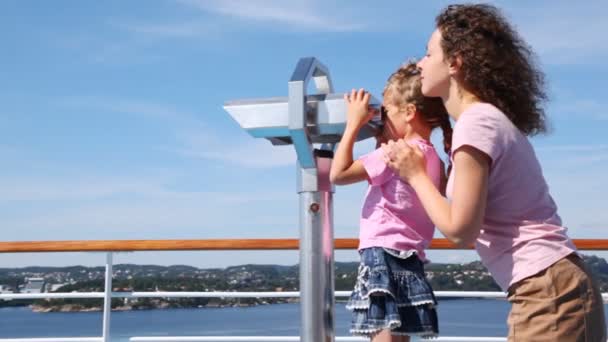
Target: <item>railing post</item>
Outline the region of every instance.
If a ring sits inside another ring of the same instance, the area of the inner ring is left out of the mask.
[[[105,282],[104,287],[104,294],[103,317],[103,328],[102,336],[103,342],[110,342],[110,316],[111,312],[112,292],[112,274],[113,276],[112,265],[113,261],[112,258],[113,254],[109,251],[106,255]]]

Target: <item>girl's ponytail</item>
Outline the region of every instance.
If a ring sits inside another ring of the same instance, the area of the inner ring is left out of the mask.
[[[447,176],[449,177],[452,167],[451,155],[452,139],[453,130],[451,124],[450,120],[448,115],[444,115],[442,122],[441,120],[440,126],[443,132],[443,140],[444,150],[448,157],[448,162],[449,162],[447,170]]]

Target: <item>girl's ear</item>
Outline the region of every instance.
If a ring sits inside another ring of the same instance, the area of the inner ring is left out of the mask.
[[[417,109],[415,105],[411,103],[407,103],[405,107],[406,121],[409,122],[413,120],[416,117]]]

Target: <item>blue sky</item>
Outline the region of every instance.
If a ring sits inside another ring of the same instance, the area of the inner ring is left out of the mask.
[[[299,57],[315,56],[329,68],[337,93],[364,86],[378,98],[387,76],[406,59],[422,55],[437,13],[448,1],[399,1],[361,2],[347,1],[223,1],[203,0],[22,2],[1,1],[0,39],[3,43],[0,65],[0,229],[3,241],[106,239],[273,238],[298,236],[298,199],[295,189],[295,154],[290,146],[279,148],[246,135],[221,107],[226,100],[287,95],[287,82]],[[550,101],[546,106],[554,132],[532,140],[564,222],[573,238],[606,238],[608,215],[606,204],[608,160],[608,118],[606,89],[608,48],[606,39],[608,3],[593,0],[574,6],[567,1],[496,1],[537,53],[549,84]],[[191,252],[119,253],[115,262],[178,264],[212,267],[249,263],[296,264],[297,252]],[[365,184],[337,188],[334,207],[335,237],[357,237],[358,220]],[[60,253],[52,254],[0,254],[0,266],[100,264],[105,260],[102,253]],[[457,262],[477,259],[473,252],[429,252],[432,261]],[[356,260],[355,251],[339,251],[336,260]],[[367,141],[356,148],[359,154],[373,146]]]

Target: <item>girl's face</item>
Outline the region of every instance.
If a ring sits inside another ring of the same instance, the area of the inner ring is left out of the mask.
[[[406,134],[408,130],[408,124],[406,114],[406,108],[395,105],[391,100],[390,97],[385,95],[383,101],[383,106],[385,110],[386,116],[384,124],[383,134],[386,140],[397,140],[403,138]]]
[[[446,97],[449,91],[450,81],[450,70],[448,62],[445,59],[440,43],[442,38],[440,30],[436,29],[431,36],[427,45],[427,51],[425,57],[420,60],[417,65],[421,72],[421,89],[424,96],[431,97]]]

